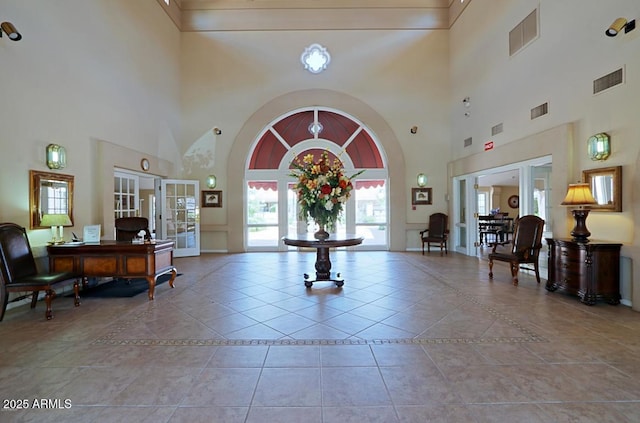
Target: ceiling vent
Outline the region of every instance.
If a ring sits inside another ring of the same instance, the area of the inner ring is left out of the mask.
[[[608,74],[593,81],[593,95],[603,91],[615,86],[623,83],[623,68],[621,68]]]
[[[472,137],[470,137],[464,140],[464,147],[468,147],[472,145]]]
[[[509,53],[511,57],[531,42],[538,37],[538,24],[537,9],[534,9],[532,12],[509,32]]]
[[[548,114],[548,103],[545,103],[531,109],[531,120],[535,119],[544,115]]]
[[[503,132],[503,123],[501,123],[496,125],[491,128],[491,135],[494,136]]]

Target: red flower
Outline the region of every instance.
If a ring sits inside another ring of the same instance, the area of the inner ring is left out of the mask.
[[[330,185],[326,184],[321,187],[321,193],[325,195],[327,195],[331,193],[332,189]]]

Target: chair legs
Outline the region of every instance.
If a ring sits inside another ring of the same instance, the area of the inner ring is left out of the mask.
[[[536,278],[538,284],[540,283],[539,266],[538,261],[534,262],[534,270]]]
[[[51,304],[56,295],[55,291],[52,289],[48,289],[47,288],[45,297],[46,309],[45,314],[46,320],[51,320],[53,317]]]
[[[35,308],[38,300],[39,292],[41,291],[33,291],[32,294],[32,296],[30,308],[33,309]]]
[[[2,308],[0,311],[0,321],[2,321],[7,307],[8,301],[8,294],[6,290],[3,286],[0,286],[0,304]]]
[[[513,286],[518,286],[519,281],[518,278],[518,274],[520,267],[520,262],[509,262],[512,279]],[[534,262],[533,264],[537,283],[540,283],[539,265],[538,262]],[[493,280],[493,271],[492,273],[493,265],[493,261],[491,258],[489,261],[489,278]]]
[[[512,279],[513,285],[516,286],[518,285],[518,281],[519,263],[517,262],[510,262],[510,264]]]
[[[75,307],[78,307],[80,305],[79,288],[79,283],[77,279],[74,283],[73,287],[74,291],[74,303]]]
[[[57,295],[54,289],[49,288],[45,290],[45,302],[46,306],[45,315],[46,320],[50,320],[53,318],[52,307],[52,301]],[[2,307],[0,310],[0,321],[2,321],[8,304],[8,294],[5,289],[0,289],[0,306]],[[80,304],[80,298],[79,294],[80,290],[80,285],[78,280],[76,280],[73,285],[74,295],[74,304],[77,308]],[[32,291],[32,299],[29,307],[34,310],[37,304],[40,291]]]
[[[443,250],[445,254],[448,254],[447,241],[445,241],[439,243],[441,257],[443,254]],[[422,245],[422,255],[424,255],[424,249],[425,243],[427,246],[427,252],[430,253],[430,242],[424,242],[423,240]]]

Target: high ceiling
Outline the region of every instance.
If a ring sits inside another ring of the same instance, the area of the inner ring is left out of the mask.
[[[165,0],[156,0],[165,9],[176,25],[182,32],[201,31],[331,30],[368,29],[449,29],[471,0],[170,0],[167,7]]]

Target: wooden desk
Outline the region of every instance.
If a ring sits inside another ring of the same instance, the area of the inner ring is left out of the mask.
[[[316,271],[316,280],[311,280],[309,274],[304,274],[304,282],[306,287],[311,287],[315,281],[328,281],[335,282],[336,286],[341,287],[344,283],[340,273],[332,273],[329,252],[330,248],[360,245],[365,238],[350,234],[340,236],[332,234],[329,239],[321,240],[315,239],[312,234],[304,234],[297,238],[283,237],[283,242],[287,245],[291,246],[315,248],[317,251],[315,267]]]
[[[47,247],[49,258],[49,267],[51,271],[72,271],[85,277],[105,277],[144,278],[148,281],[149,287],[148,296],[150,301],[154,299],[154,291],[157,277],[167,273],[171,273],[169,284],[173,289],[177,272],[173,264],[173,241],[167,240],[157,240],[150,243],[136,244],[127,241],[102,241],[98,244],[88,244],[76,245],[72,243],[59,245],[51,245]]]

